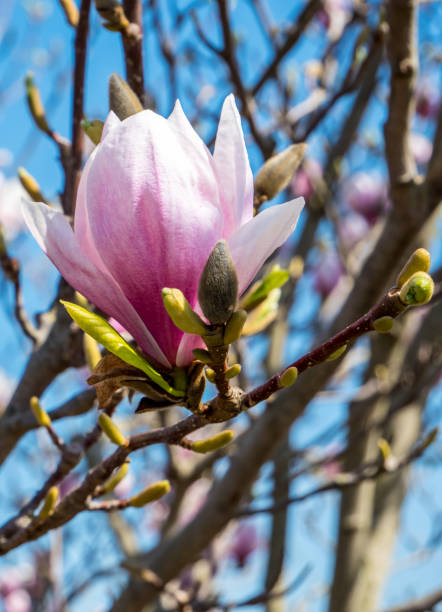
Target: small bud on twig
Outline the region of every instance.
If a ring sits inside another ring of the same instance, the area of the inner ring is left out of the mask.
[[[419,248],[412,254],[402,269],[396,281],[396,286],[400,288],[417,272],[428,272],[431,264],[431,258],[429,252],[423,248]]]
[[[50,418],[48,414],[41,406],[39,400],[36,396],[32,396],[30,400],[30,406],[33,413],[39,425],[45,427],[49,427],[52,423]]]
[[[296,367],[289,367],[288,369],[283,372],[279,379],[279,382],[282,387],[288,387],[292,385],[296,380],[298,375],[298,371]]]
[[[114,111],[120,120],[122,120],[143,110],[143,107],[138,97],[125,80],[121,78],[117,73],[112,73],[109,79],[109,108]]]
[[[112,492],[116,487],[124,478],[127,474],[129,469],[129,465],[130,459],[127,459],[120,467],[103,485],[103,495]]]
[[[231,317],[236,305],[238,293],[238,281],[235,269],[225,240],[221,240],[216,243],[203,269],[199,282],[198,293],[199,303],[204,314],[212,324],[220,324],[224,323]]]
[[[304,142],[292,145],[282,152],[274,156],[267,160],[259,171],[255,179],[255,205],[258,205],[267,200],[271,200],[287,186],[296,170],[300,164],[304,156],[307,145]]]
[[[416,272],[404,283],[400,291],[399,297],[402,303],[408,306],[413,306],[422,305],[430,301],[434,290],[434,283],[431,277],[426,272]]]
[[[340,347],[335,351],[328,356],[326,360],[328,361],[332,361],[338,359],[346,350],[347,346],[345,343],[344,345]]]
[[[72,27],[76,28],[78,24],[79,18],[79,12],[77,7],[73,0],[59,0],[61,6],[64,12],[68,22]]]
[[[227,379],[231,379],[237,376],[241,371],[241,365],[239,364],[234,364],[234,365],[228,368],[224,373],[225,378]]]
[[[214,370],[210,368],[206,368],[205,373],[207,378],[211,383],[215,384],[216,379],[216,375]]]
[[[33,201],[38,202],[47,203],[47,201],[42,194],[38,183],[33,176],[22,167],[18,167],[18,176],[21,183],[23,187]]]
[[[377,319],[373,322],[373,326],[375,330],[379,333],[387,333],[391,331],[393,327],[394,323],[394,319],[389,316],[385,316],[378,319]]]
[[[198,441],[193,441],[189,443],[188,447],[186,443],[186,447],[195,452],[202,454],[214,451],[219,449],[225,446],[231,442],[234,436],[233,430],[225,430],[206,439]]]
[[[241,335],[241,333],[247,318],[247,312],[244,310],[236,310],[232,315],[228,321],[226,327],[224,334],[224,341],[225,345],[229,345],[238,340]]]
[[[142,507],[149,503],[150,503],[159,499],[168,493],[170,489],[170,484],[168,480],[163,480],[165,481],[160,481],[149,486],[138,494],[132,497],[128,501],[128,505],[135,507]]]
[[[100,427],[107,437],[115,444],[119,446],[128,446],[128,441],[122,433],[117,426],[112,420],[106,413],[102,412],[99,416],[98,420]]]
[[[25,82],[28,106],[31,114],[36,124],[42,131],[51,136],[52,132],[47,122],[43,105],[41,99],[39,91],[33,80],[33,76],[30,72],[25,78]]]
[[[52,486],[48,491],[46,495],[44,503],[38,515],[38,519],[45,519],[49,517],[53,512],[55,508],[58,499],[59,493],[57,486]]]
[[[191,307],[184,295],[179,289],[162,288],[162,297],[165,308],[170,317],[177,328],[186,333],[198,335],[205,335],[207,332],[207,327],[201,318]]]
[[[213,359],[209,352],[205,349],[197,348],[198,349],[193,349],[192,352],[195,358],[203,363],[209,364],[213,362]]]

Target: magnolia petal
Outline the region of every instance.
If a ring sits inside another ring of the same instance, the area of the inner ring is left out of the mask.
[[[105,122],[103,129],[101,140],[102,142],[106,136],[118,125],[122,122],[121,121],[115,113],[115,112],[111,110],[108,115]]]
[[[225,216],[224,237],[228,238],[238,227],[251,219],[253,214],[253,178],[245,145],[240,116],[235,103],[234,97],[231,93],[224,101],[218,128],[213,156],[219,181],[223,192],[222,204],[223,212]]]
[[[167,122],[176,130],[176,136],[180,139],[181,143],[185,149],[190,143],[194,149],[193,154],[198,151],[201,156],[203,161],[208,163],[214,169],[214,163],[209,150],[198,134],[194,129],[184,112],[181,104],[178,99],[175,104],[172,112],[169,116]]]
[[[87,176],[87,209],[92,240],[107,269],[156,339],[169,361],[174,362],[183,333],[175,327],[165,311],[160,292],[165,287],[179,288],[184,293],[192,307],[196,304],[199,275],[213,246],[222,235],[222,215],[220,210],[218,185],[211,162],[202,145],[195,145],[195,135],[187,137],[188,129],[179,131],[173,121],[167,120],[150,111],[143,111],[128,118],[112,129],[100,145]]]
[[[237,272],[239,284],[239,294],[243,293],[255,276],[266,260],[288,237],[294,230],[304,203],[304,198],[298,198],[284,204],[269,207],[260,213],[238,229],[228,240],[229,249]]]
[[[144,351],[166,367],[171,367],[169,362],[155,340],[138,315],[115,282],[107,273],[100,270],[83,254],[75,236],[65,216],[61,213],[50,208],[44,204],[31,202],[23,199],[22,204],[23,215],[30,230],[42,249],[58,269],[64,278],[77,290],[100,309],[116,319],[128,330]]]
[[[196,348],[205,348],[206,345],[200,337],[196,335],[184,334],[179,345],[176,357],[176,365],[179,367],[184,366],[190,363],[194,358],[192,350]]]

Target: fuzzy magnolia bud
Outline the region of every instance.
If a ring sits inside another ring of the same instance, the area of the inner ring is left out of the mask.
[[[168,480],[163,480],[165,481],[160,481],[149,486],[138,494],[132,497],[128,501],[128,505],[136,507],[142,507],[149,503],[150,503],[159,499],[169,492],[170,488],[170,484]]]
[[[36,202],[41,202],[45,203],[47,202],[41,192],[39,185],[33,176],[22,167],[18,167],[18,176],[21,183],[24,188],[32,200]]]
[[[109,82],[109,103],[110,109],[114,111],[120,120],[122,120],[143,110],[143,106],[135,93],[123,78],[114,72],[110,77]]]
[[[46,495],[44,503],[38,515],[38,519],[44,519],[50,516],[53,512],[57,502],[59,494],[58,488],[56,486],[52,486],[48,491]]]
[[[208,258],[201,275],[199,282],[198,293],[198,297],[200,305],[204,314],[212,324],[220,324],[224,323],[231,317],[236,305],[238,294],[238,281],[235,269],[225,240],[220,240],[216,244]]]
[[[429,302],[433,294],[434,288],[434,283],[431,277],[426,272],[417,272],[412,275],[402,287],[400,291],[399,297],[402,303],[408,306],[413,306],[422,305]]]
[[[377,319],[373,322],[373,326],[375,330],[379,333],[386,333],[390,332],[393,327],[394,323],[394,319],[389,316],[385,316],[378,319]]]
[[[198,314],[194,312],[184,295],[179,289],[163,288],[162,293],[163,303],[168,314],[177,328],[186,333],[198,335],[205,335],[207,332],[207,327]]]
[[[127,474],[129,469],[129,459],[124,462],[116,472],[104,483],[103,488],[103,494],[109,493],[113,491],[116,487],[124,478]]]
[[[107,414],[103,412],[99,416],[98,421],[101,429],[111,441],[115,444],[119,446],[128,446],[128,441],[122,433],[117,426]]]
[[[33,413],[37,421],[40,426],[47,427],[51,425],[51,420],[48,414],[41,406],[38,398],[35,396],[30,399],[30,406]]]
[[[287,186],[296,170],[302,161],[307,146],[304,142],[292,145],[282,152],[272,157],[266,161],[258,173],[255,180],[255,202],[260,203],[266,200],[271,200]]]
[[[241,333],[247,318],[247,312],[244,310],[236,310],[232,315],[226,325],[226,328],[224,334],[224,341],[225,345],[229,345],[238,340],[241,335]]]
[[[288,369],[283,372],[279,379],[279,382],[282,387],[288,387],[292,385],[296,380],[298,376],[298,369],[295,367],[289,367]]]
[[[332,361],[339,358],[342,354],[346,351],[347,345],[345,344],[329,355],[326,360],[328,361]]]
[[[44,109],[38,89],[34,82],[32,74],[28,74],[25,79],[25,83],[28,106],[31,114],[37,126],[44,132],[48,134],[52,134],[47,122]]]
[[[189,449],[202,454],[214,451],[219,449],[225,446],[233,440],[234,434],[232,430],[225,430],[206,439],[198,441],[194,441],[190,443]]]
[[[412,254],[402,269],[396,281],[396,286],[400,288],[417,272],[428,272],[431,262],[431,258],[429,252],[423,248],[419,248]]]
[[[101,139],[102,134],[104,126],[103,121],[99,120],[94,120],[90,121],[84,120],[80,123],[83,130],[92,142],[96,145],[98,145]]]

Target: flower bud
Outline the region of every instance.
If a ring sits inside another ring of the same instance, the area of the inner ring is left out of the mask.
[[[402,287],[399,296],[402,303],[408,306],[413,306],[422,305],[430,301],[434,290],[434,283],[431,277],[426,272],[417,272],[412,275]]]
[[[390,332],[393,327],[394,323],[394,319],[392,317],[388,316],[384,316],[377,319],[373,322],[373,326],[375,330],[379,333],[386,333]]]
[[[327,357],[326,361],[332,361],[339,358],[346,350],[347,346],[347,344],[345,344],[339,348]]]
[[[124,478],[127,474],[129,469],[129,459],[122,464],[119,468],[103,485],[103,494],[111,493],[116,487]]]
[[[241,365],[239,364],[234,364],[234,365],[230,367],[225,371],[224,375],[226,379],[231,379],[237,376],[241,371]]]
[[[179,289],[163,288],[162,293],[163,302],[166,310],[176,327],[186,333],[198,335],[205,335],[207,332],[207,327],[199,315],[193,310],[183,294]]]
[[[95,0],[95,4],[97,11],[106,22],[102,25],[111,31],[120,31],[126,29],[130,24],[124,12],[122,5],[116,0]]]
[[[189,449],[195,452],[203,454],[217,450],[225,446],[233,440],[234,434],[232,430],[226,430],[221,432],[203,440],[198,441],[194,441],[190,443]]]
[[[87,365],[92,373],[95,367],[101,359],[101,354],[98,343],[89,334],[85,333],[83,335],[83,349]]]
[[[49,517],[53,512],[55,508],[58,499],[59,493],[58,489],[55,485],[48,490],[46,495],[44,503],[38,515],[38,519],[45,519]]]
[[[396,284],[397,288],[401,288],[411,276],[417,272],[428,272],[431,262],[430,254],[425,248],[419,248],[411,255],[401,271],[397,279]]]
[[[121,78],[118,74],[112,73],[109,79],[109,106],[111,110],[115,112],[119,119],[122,120],[143,110],[143,106],[134,91],[130,87],[125,80]]]
[[[288,387],[292,385],[296,380],[298,375],[298,369],[295,367],[289,367],[288,369],[284,371],[282,375],[279,378],[279,382],[282,387]]]
[[[78,24],[79,18],[79,12],[77,6],[73,0],[59,0],[61,6],[64,12],[68,22],[72,27],[76,28]]]
[[[235,269],[225,240],[221,240],[216,243],[203,269],[199,282],[198,293],[199,303],[204,314],[212,324],[220,324],[224,323],[231,317],[236,305],[238,293],[238,281]]]
[[[282,152],[273,156],[267,160],[257,174],[255,181],[255,203],[259,204],[267,200],[271,200],[287,186],[292,178],[294,173],[302,161],[307,145],[304,143],[298,143],[292,145]]]
[[[18,167],[18,176],[21,183],[24,188],[32,200],[36,202],[48,203],[44,197],[41,192],[40,187],[35,178],[22,167]]]
[[[204,349],[198,348],[197,349],[193,349],[192,352],[195,358],[203,363],[205,363],[209,364],[213,362],[213,359],[208,351]]]
[[[94,120],[90,121],[84,120],[81,122],[81,126],[84,132],[95,145],[98,145],[101,139],[102,134],[104,125],[103,121],[99,120]]]
[[[247,313],[244,309],[235,311],[227,322],[224,334],[224,344],[229,345],[238,340],[241,335],[241,333],[247,318]]]
[[[32,396],[30,400],[30,406],[33,413],[37,421],[40,426],[47,427],[51,425],[51,420],[48,414],[41,406],[39,400],[36,396]]]
[[[165,481],[160,481],[149,486],[138,494],[132,497],[128,501],[128,505],[135,507],[142,507],[149,503],[150,503],[159,499],[168,493],[170,489],[170,484],[168,480],[163,480]]]
[[[112,420],[106,413],[102,412],[99,416],[98,420],[100,427],[107,437],[115,444],[119,446],[128,446],[128,441],[122,433],[117,426]]]
[[[209,381],[210,382],[214,384],[215,382],[216,375],[214,370],[210,368],[206,368],[205,372],[206,376]]]
[[[41,130],[49,135],[52,133],[47,122],[43,105],[41,99],[39,91],[34,82],[32,74],[30,73],[25,77],[25,82],[28,106],[31,114],[36,124]]]

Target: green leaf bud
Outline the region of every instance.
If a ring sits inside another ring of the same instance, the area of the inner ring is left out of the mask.
[[[49,427],[51,424],[51,420],[47,412],[42,408],[38,398],[34,395],[30,400],[30,406],[33,413],[39,425],[45,427]]]
[[[38,515],[38,519],[45,519],[49,517],[53,512],[55,508],[58,499],[59,493],[57,486],[52,486],[48,491],[45,498],[44,503]]]
[[[422,305],[430,301],[434,290],[434,283],[431,277],[426,272],[416,272],[405,282],[400,291],[399,297],[402,303],[408,306],[415,306]]]
[[[226,379],[231,379],[237,376],[241,371],[241,365],[239,364],[234,364],[234,365],[230,367],[225,371],[224,375]]]
[[[197,349],[193,349],[192,352],[195,358],[203,363],[209,364],[213,362],[213,359],[208,351],[204,349],[198,348]]]
[[[33,201],[38,202],[47,203],[47,201],[42,194],[38,183],[33,176],[22,167],[18,167],[18,176],[21,183],[23,187]]]
[[[282,387],[288,387],[292,385],[296,380],[298,376],[298,369],[295,367],[289,367],[288,369],[283,372],[283,373],[279,378],[279,382]]]
[[[280,153],[273,156],[265,162],[259,171],[255,179],[255,204],[259,204],[264,201],[273,199],[279,193],[288,185],[294,173],[300,164],[304,156],[307,145],[304,143],[298,143],[290,146]]]
[[[106,413],[102,412],[99,416],[98,420],[100,427],[107,437],[115,444],[119,446],[128,446],[128,441],[122,433],[117,426],[112,420]]]
[[[165,308],[170,317],[177,328],[186,333],[198,335],[202,336],[206,334],[208,330],[207,326],[201,318],[191,307],[184,295],[179,289],[162,288],[162,297]]]
[[[97,145],[100,143],[104,126],[103,121],[99,120],[95,120],[89,121],[84,119],[81,123],[81,127],[85,133],[94,144]]]
[[[384,316],[377,319],[373,322],[373,326],[375,330],[379,333],[387,333],[391,331],[393,327],[394,323],[394,319],[392,317],[388,316]]]
[[[238,294],[238,281],[235,269],[225,240],[221,240],[216,243],[203,269],[199,282],[198,293],[199,303],[204,314],[212,324],[221,324],[226,322],[231,316],[234,311],[236,305]]]
[[[128,505],[135,507],[142,507],[159,499],[165,495],[170,491],[170,484],[168,480],[164,480],[153,484],[149,486],[141,492],[136,495],[132,497],[128,500]]]
[[[417,272],[428,272],[431,264],[431,259],[430,254],[425,248],[419,248],[412,254],[402,269],[396,281],[396,286],[400,288]]]
[[[206,376],[209,381],[210,382],[214,384],[216,379],[216,375],[214,370],[210,368],[206,368],[205,372]]]
[[[103,485],[103,494],[111,493],[116,487],[124,478],[127,474],[129,469],[129,459],[127,459],[118,469]]]
[[[262,280],[255,283],[242,299],[240,305],[248,311],[252,309],[265,299],[273,290],[280,287],[286,283],[290,276],[290,272],[287,270],[281,269],[279,265],[275,265],[267,275]]]
[[[241,335],[241,333],[247,318],[247,312],[244,310],[236,310],[232,315],[228,321],[226,326],[223,339],[225,345],[229,345],[238,340]]]
[[[347,348],[347,343],[339,348],[327,357],[326,361],[332,361],[339,358],[346,350]]]
[[[143,107],[138,97],[125,80],[121,78],[118,74],[112,73],[109,79],[109,106],[111,110],[115,112],[119,119],[122,120],[143,110]]]
[[[221,432],[203,440],[191,442],[189,448],[195,452],[202,454],[214,451],[219,449],[225,446],[231,442],[234,436],[233,430],[226,430]]]

